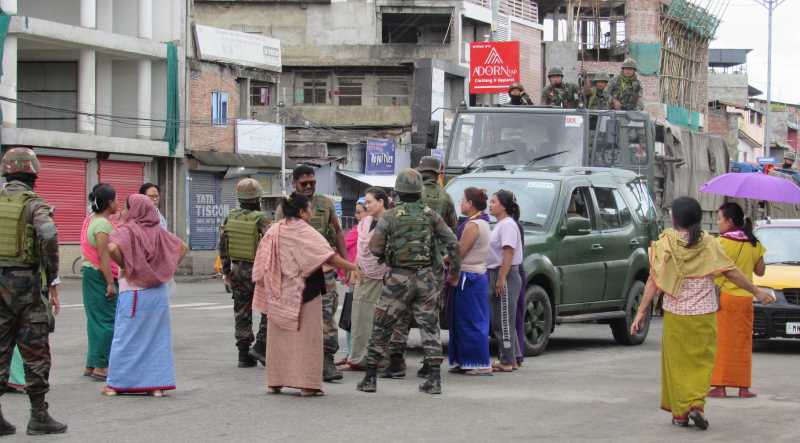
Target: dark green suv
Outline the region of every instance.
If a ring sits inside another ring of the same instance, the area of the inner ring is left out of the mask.
[[[512,191],[516,196],[521,209],[521,223],[525,231],[524,268],[527,275],[527,302],[525,314],[525,355],[530,356],[540,355],[545,349],[556,324],[582,322],[608,323],[617,342],[627,345],[642,344],[648,335],[649,323],[636,335],[630,335],[630,326],[639,304],[649,272],[647,249],[651,241],[656,239],[658,231],[655,208],[648,192],[645,180],[633,172],[621,169],[582,167],[541,167],[494,171],[475,172],[452,179],[446,189],[455,202],[461,201],[466,187],[484,188],[491,194],[501,189]]]

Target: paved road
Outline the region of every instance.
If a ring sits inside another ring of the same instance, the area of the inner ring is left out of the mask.
[[[656,322],[646,345],[630,348],[614,345],[608,326],[581,325],[558,328],[546,355],[527,361],[521,372],[478,378],[445,374],[443,396],[428,396],[417,392],[418,379],[379,381],[379,393],[369,395],[354,390],[361,373],[347,373],[342,383],[326,385],[326,398],[302,398],[292,395],[266,395],[264,368],[237,369],[230,298],[217,282],[182,284],[173,300],[173,334],[179,389],[161,399],[133,396],[101,397],[101,384],[80,375],[85,357],[85,323],[78,283],[68,281],[62,295],[65,306],[52,339],[54,351],[53,388],[48,398],[54,416],[70,424],[68,435],[33,438],[18,434],[7,441],[112,441],[116,443],[139,441],[189,442],[208,441],[332,442],[401,441],[461,442],[484,441],[689,441],[796,441],[800,435],[800,386],[798,382],[800,342],[784,341],[759,344],[754,360],[754,384],[761,396],[752,400],[712,400],[707,409],[712,428],[707,433],[671,427],[668,415],[658,409],[660,366],[660,322]],[[27,398],[8,393],[1,401],[6,418],[23,430],[27,420]],[[418,366],[419,350],[412,354],[411,368]],[[418,343],[416,331],[411,336]]]

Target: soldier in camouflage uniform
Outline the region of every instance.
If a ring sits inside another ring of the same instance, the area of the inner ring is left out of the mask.
[[[607,91],[607,87],[609,80],[608,74],[604,73],[599,73],[591,81],[591,85],[587,84],[584,93],[585,101],[587,109],[600,110],[606,110],[610,109],[610,99]]]
[[[563,81],[563,72],[561,68],[555,67],[549,70],[548,75],[549,86],[545,87],[542,93],[542,104],[545,105],[560,107],[568,109],[573,109],[578,107],[579,95],[579,89],[577,85]]]
[[[57,314],[59,309],[58,288],[58,251],[57,230],[49,207],[33,190],[39,170],[39,163],[33,151],[27,148],[13,148],[7,152],[0,163],[6,182],[0,192],[0,390],[0,395],[6,389],[13,349],[16,343],[24,360],[26,388],[31,404],[31,416],[27,428],[28,435],[66,433],[67,426],[54,420],[49,414],[45,396],[49,389],[48,381],[51,364],[51,358],[48,337],[49,332],[48,307],[41,296],[42,274],[49,290],[50,300]],[[0,435],[14,434],[16,429],[0,415]]]
[[[266,232],[270,223],[265,213],[261,211],[260,199],[263,193],[260,183],[252,178],[245,178],[236,185],[236,195],[241,208],[231,211],[220,230],[219,252],[222,263],[222,274],[231,287],[234,304],[235,330],[236,345],[239,351],[238,360],[238,368],[254,367],[259,361],[265,366],[266,356],[266,317],[262,314],[258,332],[255,338],[252,329],[252,300],[255,287],[252,278],[252,270],[258,243]],[[251,347],[255,339],[255,346]]]
[[[641,98],[643,90],[640,82],[637,76],[637,70],[636,61],[631,58],[627,58],[622,65],[622,74],[614,77],[607,88],[613,109],[620,110],[642,110]]]
[[[361,391],[374,393],[377,389],[377,364],[386,356],[388,343],[397,322],[410,312],[419,326],[426,361],[430,368],[427,380],[420,385],[420,390],[430,394],[441,394],[440,366],[443,357],[440,338],[438,277],[433,270],[435,259],[435,242],[444,246],[450,258],[450,268],[449,281],[455,282],[459,274],[461,261],[458,252],[458,245],[455,235],[440,216],[421,201],[423,186],[422,176],[414,169],[405,169],[398,174],[395,187],[400,197],[400,203],[394,208],[387,211],[378,223],[369,244],[369,250],[390,268],[384,279],[384,289],[376,308],[373,330],[368,347],[366,375],[356,388]],[[402,354],[391,358],[402,358]]]
[[[334,204],[330,199],[322,195],[315,194],[316,187],[315,170],[309,165],[299,165],[294,169],[293,174],[294,185],[296,192],[304,195],[311,200],[312,217],[309,223],[326,238],[329,243],[341,257],[348,257],[343,234],[336,212]],[[323,380],[329,382],[342,379],[344,375],[335,367],[334,356],[339,349],[338,334],[338,326],[335,320],[335,315],[338,308],[338,295],[336,285],[337,274],[335,269],[323,264],[325,278],[326,292],[322,295],[323,323],[323,346],[324,350],[323,371]],[[276,212],[276,219],[282,219],[280,208]]]
[[[511,105],[533,105],[533,102],[529,95],[525,91],[524,86],[519,82],[513,82],[509,87],[508,93]]]
[[[453,201],[438,182],[438,178],[440,171],[441,163],[436,157],[426,156],[421,159],[417,170],[423,177],[422,203],[439,215],[451,230],[455,232],[458,220]],[[398,321],[393,332],[389,348],[389,354],[392,358],[389,365],[380,377],[386,378],[405,378],[405,362],[403,358],[408,339],[412,318],[410,311],[406,316]],[[435,256],[433,266],[433,271],[435,278],[435,291],[441,295],[444,288],[445,273],[443,259],[445,250],[439,245],[434,245]],[[418,371],[417,376],[425,379],[428,374],[428,366],[424,363],[422,368]]]

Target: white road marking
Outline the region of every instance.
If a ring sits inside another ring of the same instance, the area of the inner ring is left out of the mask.
[[[193,310],[217,310],[228,309],[232,309],[233,305],[224,305],[220,306],[211,306],[194,308]]]
[[[185,303],[181,304],[175,304],[171,305],[172,308],[185,307],[192,307],[211,306],[215,306],[220,304],[218,303]]]
[[[62,303],[61,308],[73,308],[84,307],[84,304],[63,304]]]

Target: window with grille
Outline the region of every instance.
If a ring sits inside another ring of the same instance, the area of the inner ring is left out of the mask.
[[[378,106],[408,106],[410,103],[410,79],[402,77],[382,77],[378,79],[376,99]]]
[[[219,127],[227,127],[228,100],[229,98],[228,93],[219,91],[212,91],[212,125]]]
[[[298,97],[296,97],[297,104],[305,104],[309,105],[318,104],[326,104],[330,74],[326,71],[311,71],[299,73]]]
[[[272,91],[270,83],[252,81],[250,89],[250,102],[252,106],[271,106],[271,98]]]
[[[362,91],[364,79],[363,77],[338,77],[338,101],[340,106],[362,106]]]

